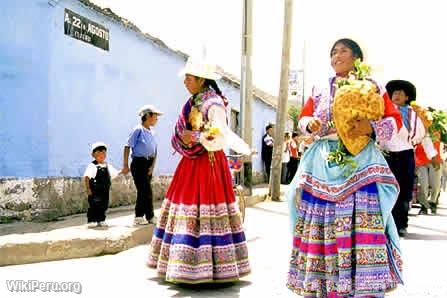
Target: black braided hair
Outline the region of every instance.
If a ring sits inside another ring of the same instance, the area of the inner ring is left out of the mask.
[[[214,80],[210,79],[205,79],[204,83],[204,87],[207,88],[209,88],[216,92],[223,100],[226,107],[228,105],[228,101],[226,97],[225,97],[217,84],[218,83]],[[194,102],[195,97],[199,94],[194,94],[192,98]],[[199,79],[200,77],[195,76],[196,79]]]
[[[216,93],[222,97],[223,96],[221,91],[219,87],[218,86],[216,81],[211,79],[205,79],[204,85],[205,87],[209,87],[215,91]]]

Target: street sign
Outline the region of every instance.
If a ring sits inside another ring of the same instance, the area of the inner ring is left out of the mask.
[[[65,35],[71,36],[71,37],[93,45],[107,51],[109,50],[109,30],[103,26],[77,14],[65,8],[64,17],[64,31]]]

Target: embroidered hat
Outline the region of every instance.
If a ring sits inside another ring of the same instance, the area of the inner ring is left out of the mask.
[[[138,116],[142,117],[143,116],[146,114],[151,113],[161,115],[163,115],[163,112],[162,112],[154,106],[149,104],[143,106],[139,109]]]
[[[386,85],[386,89],[389,96],[392,97],[393,92],[397,90],[401,90],[405,92],[406,96],[408,96],[408,100],[406,101],[406,105],[407,104],[412,101],[416,101],[416,89],[414,85],[411,82],[403,80],[390,80]]]
[[[182,75],[188,74],[207,79],[216,80],[220,79],[221,75],[217,73],[217,69],[216,65],[212,64],[209,63],[204,60],[196,59],[190,57],[187,61],[185,67],[179,72],[179,76],[184,76]]]
[[[100,147],[104,147],[107,151],[107,145],[105,143],[101,142],[96,142],[92,144],[91,147],[91,152],[93,152]]]

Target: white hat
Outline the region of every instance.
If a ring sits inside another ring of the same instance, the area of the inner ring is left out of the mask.
[[[99,147],[105,147],[107,150],[107,145],[105,143],[101,142],[96,142],[92,144],[91,147],[91,152],[92,152]]]
[[[138,115],[141,117],[148,113],[158,114],[159,115],[163,115],[163,113],[154,106],[149,104],[142,106],[139,110]]]
[[[182,75],[188,74],[207,79],[216,80],[220,79],[222,77],[221,75],[217,73],[217,69],[216,65],[208,63],[203,60],[195,59],[190,57],[186,63],[185,67],[179,72],[179,76],[184,76]]]

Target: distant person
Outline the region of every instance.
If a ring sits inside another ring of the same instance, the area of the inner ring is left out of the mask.
[[[438,199],[440,193],[442,172],[441,167],[442,160],[441,157],[441,149],[442,143],[438,140],[434,141],[428,137],[428,142],[425,138],[423,143],[417,145],[415,151],[416,173],[418,180],[418,186],[417,199],[421,206],[419,214],[427,215],[429,209],[432,215],[437,213]]]
[[[284,135],[284,138],[282,152],[282,158],[281,177],[281,184],[287,184],[287,180],[288,172],[287,166],[290,160],[289,145],[291,141],[290,133],[286,132]]]
[[[132,159],[130,169],[137,191],[137,196],[136,200],[134,224],[139,225],[156,224],[157,220],[154,215],[153,200],[153,196],[151,182],[157,154],[157,146],[152,127],[156,125],[158,119],[163,113],[152,105],[146,105],[140,108],[138,115],[141,119],[141,123],[134,127],[129,136],[126,144],[124,148],[123,165],[123,174],[129,173],[128,161],[130,150],[133,151],[131,155]]]
[[[288,184],[291,182],[295,175],[297,170],[299,161],[298,142],[298,133],[293,131],[292,135],[292,139],[289,143],[289,147],[290,159],[287,166],[288,170],[287,183]]]
[[[392,214],[400,237],[404,237],[407,235],[408,219],[409,211],[411,207],[410,205],[413,195],[413,189],[415,177],[415,164],[414,147],[421,142],[426,134],[426,130],[422,121],[415,111],[410,105],[411,102],[416,100],[416,88],[411,82],[402,80],[391,80],[386,85],[386,89],[394,105],[400,112],[404,124],[395,137],[388,141],[381,142],[379,146],[386,151],[385,157],[391,170],[395,176],[399,184],[400,190],[397,200],[392,210]]]
[[[265,127],[266,132],[263,137],[261,156],[264,163],[265,170],[267,177],[267,183],[269,183],[270,179],[271,164],[272,162],[273,146],[274,142],[273,135],[273,126],[274,125],[270,124]]]
[[[109,203],[109,195],[111,184],[111,180],[119,175],[121,173],[111,165],[106,162],[107,148],[106,144],[99,142],[95,142],[91,148],[91,154],[94,159],[87,167],[84,173],[84,179],[88,197],[89,208],[87,212],[87,219],[89,227],[106,227],[107,225],[105,221],[106,217],[106,213]]]

